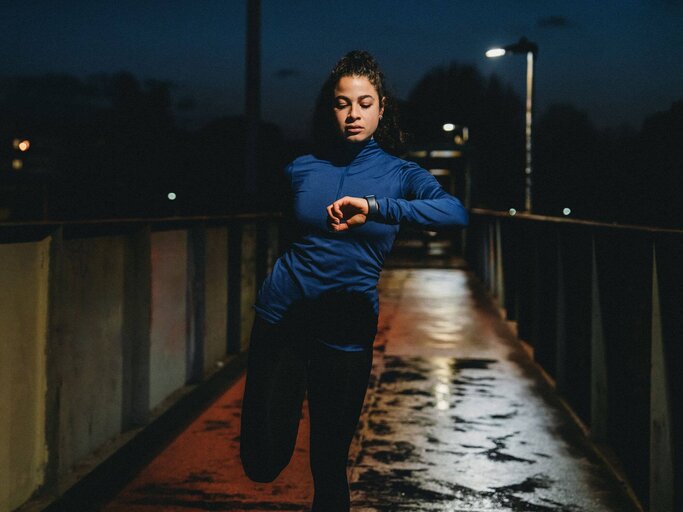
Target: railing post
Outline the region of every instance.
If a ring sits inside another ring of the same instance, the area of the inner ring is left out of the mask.
[[[498,300],[499,307],[505,309],[505,291],[504,280],[503,257],[503,253],[500,220],[496,218],[495,229],[495,294]]]
[[[667,369],[666,350],[663,341],[656,254],[656,250],[653,243],[652,294],[651,355],[650,424],[650,512],[673,512],[674,508],[673,457],[673,451],[669,389]]]
[[[126,251],[123,317],[123,331],[122,356],[123,362],[122,395],[122,431],[132,426],[145,424],[149,420],[150,406],[151,297],[151,230],[149,225],[145,225],[142,229],[137,229],[129,236]]]
[[[204,226],[190,228],[188,234],[188,263],[187,311],[188,321],[187,326],[186,379],[188,383],[194,383],[202,380],[204,372],[205,307],[206,254],[206,230]]]
[[[279,231],[277,223],[270,220],[267,224],[267,246],[266,269],[266,274],[270,273],[279,253]]]
[[[242,225],[240,276],[241,274],[240,297],[240,351],[247,349],[254,317],[254,311],[252,307],[256,299],[257,263],[256,265],[258,240],[257,225],[250,223]]]
[[[236,354],[240,352],[240,343],[241,291],[241,242],[242,238],[241,227],[239,223],[235,222],[230,224],[228,234],[228,311],[227,334],[227,348],[226,352],[229,354]]]
[[[565,287],[564,271],[562,249],[562,243],[559,229],[557,235],[557,273],[556,306],[555,358],[555,378],[558,389],[564,390],[567,383],[567,358],[566,335],[566,310]]]
[[[49,488],[56,484],[60,473],[61,457],[60,441],[62,380],[60,374],[62,350],[60,348],[64,326],[64,321],[61,314],[61,295],[64,276],[64,251],[63,228],[60,226],[51,234],[49,263],[48,286],[48,318],[46,346],[46,380],[47,384],[46,395],[45,432],[48,457],[45,469],[45,485]]]
[[[601,307],[596,250],[595,235],[591,235],[592,243],[591,304],[591,434],[596,439],[606,439],[608,432],[608,380],[605,343]]]
[[[494,232],[495,228],[493,224],[489,223],[487,227],[487,251],[485,256],[486,260],[487,275],[486,276],[486,284],[490,292],[495,293],[495,234]]]

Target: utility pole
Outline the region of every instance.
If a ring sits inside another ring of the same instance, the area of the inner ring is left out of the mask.
[[[261,87],[260,78],[260,0],[247,0],[247,21],[246,54],[245,106],[246,128],[245,167],[244,183],[245,192],[249,195],[255,194],[257,190],[258,160],[258,141],[260,117],[260,91]]]

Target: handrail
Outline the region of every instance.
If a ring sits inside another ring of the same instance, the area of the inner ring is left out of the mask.
[[[47,227],[59,225],[72,226],[127,224],[144,223],[195,222],[239,220],[256,220],[280,218],[282,216],[281,212],[254,212],[250,213],[238,213],[223,215],[183,216],[163,217],[125,218],[90,219],[86,220],[58,220],[15,222],[0,222],[0,229],[7,227]],[[514,215],[516,219],[581,225],[606,228],[633,230],[656,233],[668,233],[683,234],[683,229],[655,227],[651,226],[612,223],[589,220],[533,214],[519,212]],[[512,218],[508,212],[478,208],[471,208],[469,212],[479,215],[504,218]]]
[[[519,212],[513,216],[506,212],[477,208],[471,208],[471,213],[481,215],[494,217],[509,218],[537,221],[580,225],[603,228],[608,228],[640,231],[654,233],[666,233],[683,234],[683,229],[657,227],[637,225],[612,223],[571,218],[549,216]]]
[[[279,212],[253,212],[251,213],[239,213],[220,215],[157,217],[129,218],[117,218],[74,220],[58,220],[15,222],[0,222],[0,229],[4,227],[47,227],[59,225],[64,226],[110,225],[119,224],[152,223],[189,222],[224,221],[237,220],[258,220],[279,218],[282,214]]]

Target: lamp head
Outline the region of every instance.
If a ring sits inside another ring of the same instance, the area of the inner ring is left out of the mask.
[[[499,57],[505,55],[506,51],[504,48],[493,48],[486,51],[486,57],[490,58],[494,58]]]
[[[521,37],[518,42],[504,47],[507,52],[514,53],[527,53],[532,52],[535,56],[538,52],[538,45],[535,43],[530,41],[525,37]]]
[[[538,45],[530,41],[525,37],[523,37],[516,43],[502,47],[492,48],[485,52],[486,57],[491,58],[500,57],[509,54],[517,54],[521,53],[525,54],[531,52],[535,57],[538,53]]]

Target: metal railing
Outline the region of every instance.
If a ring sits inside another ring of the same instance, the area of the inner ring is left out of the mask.
[[[48,491],[66,474],[119,435],[144,425],[187,384],[201,382],[232,354],[239,354],[246,346],[256,286],[270,268],[278,251],[279,219],[275,214],[211,217],[119,220],[59,223],[0,224],[0,376],[0,417],[10,420],[0,424],[0,459],[9,461],[0,471],[0,479],[9,491],[0,497],[0,511],[11,510],[37,492]],[[683,510],[683,433],[675,419],[683,416],[683,317],[681,313],[683,273],[683,231],[624,226],[474,209],[465,240],[467,261],[518,325],[520,338],[533,345],[535,358],[554,379],[560,392],[589,429],[592,436],[614,449],[637,495],[654,512]]]
[[[683,430],[677,419],[683,417],[683,274],[683,230],[616,225],[526,214],[512,215],[474,208],[466,237],[466,256],[469,264],[482,279],[511,319],[517,323],[519,337],[532,346],[535,359],[555,381],[558,391],[578,415],[594,439],[614,452],[639,500],[652,512],[670,512],[683,509]]]

